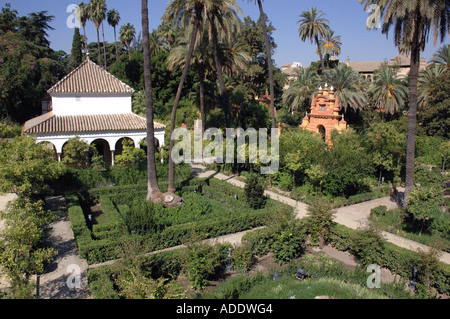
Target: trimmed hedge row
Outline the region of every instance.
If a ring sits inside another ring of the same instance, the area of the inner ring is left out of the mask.
[[[160,216],[156,215],[155,220],[158,225],[158,231],[141,236],[145,242],[148,251],[152,251],[172,247],[182,244],[191,238],[204,239],[217,237],[262,226],[267,223],[267,217],[270,212],[277,210],[293,210],[290,206],[270,200],[265,209],[256,210],[250,209],[246,203],[234,198],[234,194],[243,195],[243,190],[226,182],[212,179],[195,179],[190,181],[188,186],[182,189],[187,200],[185,205],[173,209]],[[101,202],[105,216],[99,216],[100,223],[94,225],[90,228],[82,208],[82,202],[86,197],[73,195],[67,196],[69,212],[81,257],[87,259],[89,264],[100,263],[117,258],[124,236],[128,235],[126,223],[124,218],[128,207],[121,202],[127,198],[136,198],[136,189],[133,185],[90,190],[89,195],[97,197]],[[210,207],[210,211],[202,212],[205,205]],[[203,190],[204,196],[197,191]],[[157,209],[154,213],[162,214]],[[208,197],[219,198],[215,200]],[[117,188],[117,194],[113,190]]]
[[[377,188],[371,192],[358,194],[350,196],[348,198],[342,197],[338,197],[332,198],[329,200],[333,203],[333,208],[336,208],[353,205],[364,202],[380,198],[387,196],[391,194],[391,188],[385,186],[380,188]],[[295,188],[290,194],[290,198],[301,201],[307,204],[312,204],[316,200],[317,196],[313,196],[305,193],[301,191],[301,188]]]

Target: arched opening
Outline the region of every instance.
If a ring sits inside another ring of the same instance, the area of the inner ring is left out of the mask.
[[[121,155],[123,151],[123,144],[124,140],[127,140],[134,144],[134,142],[131,138],[125,137],[118,140],[115,145],[115,155]]]
[[[53,143],[46,141],[42,141],[44,142],[39,142],[38,145],[42,145],[52,150],[53,152],[53,156],[55,160],[58,160],[58,156],[57,152],[56,147]]]
[[[144,150],[145,154],[147,154],[147,140],[145,137],[139,144],[141,149]],[[156,138],[154,138],[155,148],[155,152],[158,152],[160,145],[160,143],[158,139]]]
[[[103,139],[96,139],[90,144],[95,147],[99,155],[103,158],[106,165],[108,167],[112,165],[112,156],[110,147],[109,142]]]
[[[324,126],[322,125],[320,125],[317,127],[318,131],[318,132],[321,136],[324,141],[326,140],[326,130]]]

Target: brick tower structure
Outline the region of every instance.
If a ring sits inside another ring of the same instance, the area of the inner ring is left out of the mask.
[[[317,96],[314,96],[311,106],[311,113],[307,113],[300,128],[309,130],[313,132],[321,134],[326,143],[332,146],[331,134],[333,130],[343,131],[347,129],[347,123],[344,119],[343,115],[339,115],[340,108],[338,98],[335,94],[333,86],[329,90],[327,84],[325,84],[325,88],[320,87]]]

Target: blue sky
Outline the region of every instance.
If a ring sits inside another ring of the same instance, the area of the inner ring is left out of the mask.
[[[398,55],[398,50],[393,44],[392,34],[388,39],[378,30],[367,31],[366,22],[369,14],[365,12],[357,0],[265,0],[263,4],[266,13],[276,29],[273,35],[278,46],[274,58],[278,67],[285,64],[296,61],[306,65],[317,60],[316,47],[308,42],[301,42],[298,35],[298,21],[300,13],[311,7],[315,7],[324,12],[335,34],[340,35],[343,44],[339,58],[345,62],[348,56],[352,61],[381,61],[390,59]],[[66,12],[68,6],[79,2],[82,0],[0,0],[0,6],[3,7],[8,2],[22,15],[45,10],[55,17],[51,25],[55,30],[49,32],[51,47],[55,50],[63,50],[70,53],[73,34],[73,30],[67,26],[67,20],[71,13]],[[129,22],[135,26],[138,34],[141,29],[140,12],[141,0],[107,0],[108,9],[117,9],[121,16],[120,25]],[[149,0],[150,29],[154,29],[160,24],[161,18],[169,0]],[[249,16],[255,20],[259,17],[259,11],[253,0],[237,0],[245,16]],[[428,59],[444,44],[438,43],[435,48],[431,39],[422,55]],[[92,22],[88,22],[87,29],[87,36],[90,41],[96,41],[96,32]],[[105,29],[106,41],[110,42],[114,40],[113,29],[106,24]],[[448,37],[445,43],[449,43]]]

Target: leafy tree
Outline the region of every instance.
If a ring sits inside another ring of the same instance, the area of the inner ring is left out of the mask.
[[[27,197],[20,197],[9,206],[5,214],[0,213],[0,217],[5,220],[5,226],[0,235],[0,265],[3,271],[11,281],[11,287],[7,290],[9,295],[13,298],[23,299],[26,298],[33,298],[33,294],[31,280],[31,275],[39,275],[43,273],[45,263],[51,262],[57,253],[53,248],[43,248],[42,243],[44,236],[44,227],[54,219],[50,212],[44,210],[44,204],[42,201],[34,202]]]
[[[27,196],[34,194],[38,194],[48,188],[48,183],[57,178],[64,172],[64,167],[55,161],[53,150],[41,144],[36,144],[34,140],[27,137],[21,136],[15,138],[11,141],[4,141],[0,143],[0,190],[6,192],[11,192]]]
[[[367,148],[369,151],[372,158],[371,163],[375,164],[378,173],[380,182],[383,173],[399,177],[405,153],[404,145],[404,141],[406,137],[405,134],[399,131],[394,123],[390,122],[373,122],[367,130],[367,137],[365,141]]]
[[[293,175],[293,184],[299,183],[305,180],[307,170],[311,168],[314,164],[318,164],[320,160],[324,155],[326,145],[324,141],[313,133],[306,130],[290,130],[281,135],[280,140],[280,163],[281,167],[286,169]]]
[[[135,147],[133,141],[128,139],[124,139],[122,145],[123,143],[123,149],[122,154],[116,156],[115,160],[115,164],[119,166],[128,167],[142,167],[146,160],[146,156],[145,152],[141,149]]]
[[[104,166],[104,163],[95,146],[89,144],[82,140],[78,137],[71,139],[64,145],[63,149],[62,162],[68,166],[79,169],[94,168],[98,168]]]
[[[319,242],[320,246],[323,246],[327,240],[330,234],[330,231],[333,225],[334,213],[332,210],[332,205],[329,201],[324,198],[320,198],[315,200],[312,204],[308,206],[307,228],[310,235],[311,235],[312,241],[316,243]]]
[[[359,136],[352,131],[341,133],[334,131],[332,135],[333,146],[325,153],[320,163],[321,167],[326,169],[326,174],[321,181],[323,186],[323,192],[328,195],[335,196],[349,196],[366,191],[368,187],[366,183],[366,178],[372,176],[374,170],[372,165],[368,165],[371,161],[370,157],[365,149]]]

